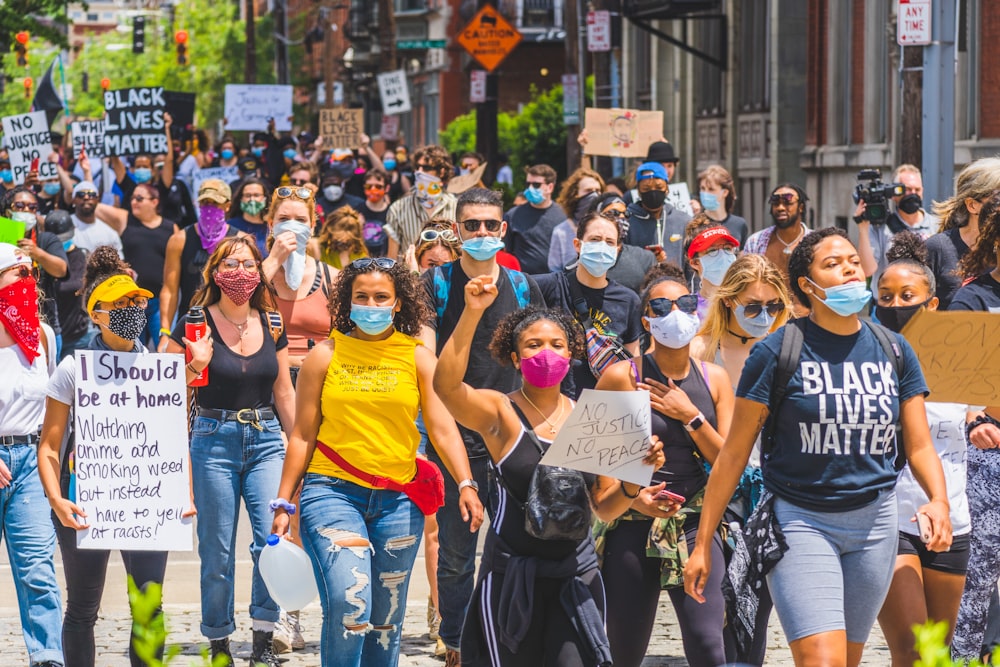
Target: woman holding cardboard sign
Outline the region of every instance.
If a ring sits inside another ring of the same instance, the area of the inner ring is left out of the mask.
[[[72,482],[74,453],[73,438],[62,452],[74,401],[76,365],[76,356],[67,356],[59,365],[49,383],[45,417],[39,448],[39,472],[50,505],[63,560],[67,587],[67,600],[63,631],[64,653],[71,657],[73,666],[94,667],[96,654],[94,631],[104,587],[110,550],[77,549],[77,531],[88,528],[87,516],[75,502]],[[145,308],[152,293],[139,287],[133,280],[130,267],[120,259],[116,250],[109,246],[99,246],[89,258],[84,276],[83,293],[91,320],[101,329],[91,342],[88,349],[139,353],[147,351],[139,340],[145,325]],[[141,591],[150,583],[162,585],[168,555],[166,551],[123,551],[121,555],[127,572]],[[129,654],[132,667],[147,665],[130,644]],[[184,513],[185,517],[195,514],[193,506]]]
[[[466,307],[441,354],[434,380],[435,389],[458,422],[482,434],[500,482],[492,529],[487,536],[476,587],[462,633],[461,665],[574,665],[611,663],[611,656],[603,624],[605,591],[590,530],[591,507],[606,521],[619,516],[641,495],[650,503],[662,486],[643,487],[609,478],[539,465],[544,450],[549,446],[572,411],[573,402],[560,393],[560,383],[569,370],[571,359],[584,356],[584,340],[578,325],[564,312],[530,307],[513,312],[501,321],[490,344],[490,351],[501,364],[512,364],[522,372],[522,388],[507,395],[490,389],[474,389],[463,382],[474,333],[483,313],[499,294],[492,276],[472,278],[465,287]],[[644,462],[658,468],[663,462],[662,446],[655,437]],[[563,493],[546,495],[545,490],[552,479],[560,479]],[[562,512],[548,512],[558,506]]]

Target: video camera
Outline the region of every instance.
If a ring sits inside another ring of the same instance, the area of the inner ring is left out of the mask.
[[[853,195],[854,202],[865,201],[865,209],[863,218],[877,225],[885,224],[888,216],[888,199],[901,196],[905,193],[905,186],[900,183],[885,184],[881,180],[880,169],[864,169],[857,174],[857,183]]]

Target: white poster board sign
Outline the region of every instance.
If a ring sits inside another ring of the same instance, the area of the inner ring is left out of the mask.
[[[191,505],[184,363],[182,355],[121,353],[106,351],[77,351],[74,408],[75,432],[75,483],[77,504],[87,515],[81,521],[90,527],[77,533],[78,548],[145,550],[192,550],[192,517],[181,518]]]
[[[690,205],[691,197],[686,181],[677,183],[672,183],[668,185],[668,192],[666,198],[667,203],[691,216],[695,215]]]
[[[653,466],[642,463],[649,450],[651,433],[651,413],[649,393],[645,391],[603,391],[584,389],[574,409],[541,460],[542,464],[567,468],[602,475],[645,486],[649,485],[654,471]]]
[[[33,160],[38,158],[39,178],[44,181],[58,178],[56,164],[48,161],[52,148],[48,122],[45,111],[34,112],[2,118],[3,142],[8,151],[15,184],[23,184]]]
[[[405,72],[401,69],[388,72],[379,73],[377,77],[383,110],[383,114],[390,115],[396,115],[411,112],[411,104]]]
[[[202,182],[209,179],[218,179],[228,184],[232,183],[240,178],[239,170],[237,166],[225,167],[220,166],[198,169],[192,172],[191,181],[191,193],[193,197],[197,197]]]
[[[225,98],[224,105],[227,130],[243,130],[263,132],[267,130],[269,119],[273,118],[277,131],[291,131],[293,86],[287,85],[271,85],[229,84],[225,87]]]
[[[104,120],[88,120],[86,121],[75,121],[71,123],[71,129],[73,152],[74,159],[79,159],[82,149],[86,152],[87,157],[93,160],[104,158]]]

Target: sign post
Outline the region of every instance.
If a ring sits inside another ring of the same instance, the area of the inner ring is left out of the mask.
[[[412,108],[405,73],[402,69],[380,73],[377,76],[381,100],[383,108],[383,114],[390,114],[397,115],[410,112]]]
[[[476,104],[482,103],[486,101],[486,95],[487,73],[485,70],[472,70],[470,73],[470,102]]]

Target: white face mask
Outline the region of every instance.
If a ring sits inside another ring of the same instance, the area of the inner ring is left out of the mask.
[[[331,201],[331,202],[340,200],[343,196],[344,192],[342,185],[328,185],[323,188],[323,193],[327,200]]]
[[[688,314],[676,309],[664,316],[657,318],[645,317],[650,326],[650,332],[657,343],[672,349],[680,349],[688,345],[697,333],[700,323],[697,314]]]
[[[37,224],[37,216],[33,213],[29,211],[13,211],[10,219],[24,224],[26,233],[32,231]]]

